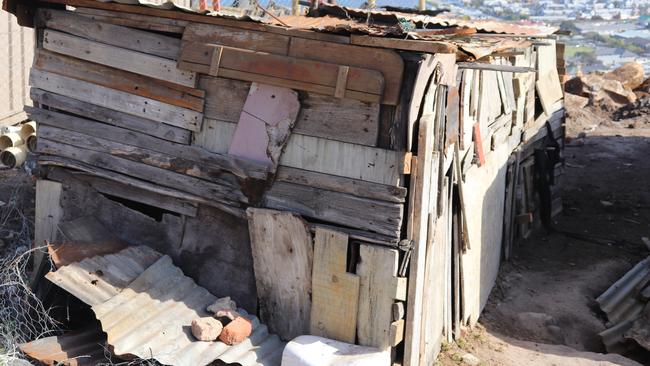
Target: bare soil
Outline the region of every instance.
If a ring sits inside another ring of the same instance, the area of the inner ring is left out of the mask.
[[[579,100],[568,98],[567,145],[565,151],[566,165],[562,183],[563,213],[555,218],[553,233],[537,232],[516,248],[512,260],[502,265],[497,283],[479,322],[481,326],[456,345],[446,347],[439,361],[442,365],[468,364],[461,357],[468,352],[477,357],[483,365],[650,365],[650,355],[645,351],[629,355],[634,361],[618,355],[603,355],[605,349],[597,334],[605,329],[607,321],[594,300],[640,260],[650,255],[641,238],[650,236],[650,158],[650,119],[648,115],[615,122],[607,112],[581,106]]]

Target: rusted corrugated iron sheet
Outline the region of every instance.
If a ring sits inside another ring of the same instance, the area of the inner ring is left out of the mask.
[[[356,20],[360,23],[364,23],[369,26],[390,25],[395,25],[403,29],[405,33],[416,29],[433,28],[443,28],[458,27],[473,28],[482,33],[490,33],[509,34],[527,36],[547,36],[552,34],[559,28],[536,24],[529,24],[495,21],[497,20],[468,20],[452,16],[444,16],[442,15],[434,16],[411,13],[375,10],[358,9],[325,4],[320,4],[316,15],[336,17],[341,19]]]
[[[218,359],[227,363],[236,363],[243,366],[266,365],[279,365],[284,344],[276,335],[270,335],[267,328],[255,316],[245,315],[253,322],[253,334],[244,342],[235,346],[229,346],[221,342],[198,342],[191,335],[191,321],[199,317],[210,316],[205,308],[215,301],[216,297],[184,275],[178,267],[174,266],[170,257],[164,256],[146,247],[128,248],[117,254],[91,258],[62,268],[47,277],[91,306],[108,337],[108,342],[117,356],[133,356],[145,359],[153,358],[163,364],[197,366],[206,365]],[[144,268],[143,264],[153,262],[151,264]]]
[[[31,358],[47,365],[66,365],[73,366],[96,365],[102,362],[106,362],[105,351],[106,336],[101,330],[99,324],[98,324],[83,331],[67,333],[59,336],[54,336],[45,338],[19,345],[21,351]]]

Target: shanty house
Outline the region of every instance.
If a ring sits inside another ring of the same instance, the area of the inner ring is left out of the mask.
[[[451,17],[353,9],[323,4],[308,17],[289,16],[270,20],[219,13],[203,14],[165,2],[138,1],[46,0],[34,3],[6,0],[3,6],[38,31],[38,45],[30,77],[32,106],[26,111],[39,124],[37,151],[42,176],[37,185],[35,246],[63,241],[83,252],[84,245],[128,244],[132,251],[89,258],[57,269],[47,277],[92,307],[117,355],[153,358],[165,364],[207,364],[215,360],[244,364],[280,364],[284,342],[308,334],[373,348],[408,366],[433,364],[443,339],[459,338],[461,329],[475,324],[486,302],[502,259],[508,257],[516,241],[562,208],[554,189],[560,176],[564,113],[553,28],[466,20]],[[185,328],[192,317],[170,317],[161,307],[171,298],[176,306],[200,314],[214,297],[228,296],[269,329],[234,350],[197,345]],[[206,292],[179,293],[161,269],[150,288],[138,287],[153,303],[127,296],[126,263],[130,258],[141,271],[163,255]],[[116,300],[124,311],[132,311],[117,318],[109,316]],[[47,271],[42,255],[35,257],[35,269]],[[148,319],[147,327],[128,324],[136,319]],[[98,283],[107,289],[97,294]]]

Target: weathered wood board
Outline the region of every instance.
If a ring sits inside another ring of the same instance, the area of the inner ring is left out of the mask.
[[[134,28],[145,30],[177,34],[182,34],[188,23],[187,21],[174,19],[157,17],[144,15],[89,8],[77,7],[74,12],[79,15],[96,21]]]
[[[357,266],[357,274],[360,279],[359,302],[359,308],[357,320],[357,326],[358,344],[378,348],[382,350],[388,350],[395,344],[391,341],[392,307],[396,300],[405,300],[406,290],[406,278],[397,278],[399,255],[397,250],[364,244],[360,244],[360,261]]]
[[[39,16],[45,27],[70,34],[90,40],[126,49],[153,55],[173,60],[177,60],[180,49],[181,41],[177,38],[166,36],[152,32],[138,30],[127,27],[95,21],[79,15],[74,12],[49,9],[39,9]]]
[[[188,42],[194,42],[221,45],[280,55],[287,55],[289,49],[290,37],[283,35],[242,29],[226,26],[210,24],[190,23],[185,28],[183,35],[183,41]]]
[[[276,173],[276,181],[298,184],[337,192],[350,194],[359,197],[379,200],[396,203],[403,203],[406,197],[407,189],[403,187],[385,185],[354,179],[331,175],[299,169],[289,167],[281,166]]]
[[[34,244],[35,248],[40,248],[57,239],[57,235],[59,230],[58,226],[63,215],[63,211],[60,204],[62,192],[62,186],[60,183],[46,180],[38,180],[36,184],[35,213],[35,231]],[[34,251],[34,273],[32,281],[41,273],[40,270],[47,248]]]
[[[408,217],[409,224],[407,228],[407,238],[413,241],[414,247],[411,256],[408,290],[404,365],[418,365],[420,360],[422,330],[424,326],[422,319],[426,255],[429,227],[429,212],[434,211],[430,209],[430,200],[436,201],[437,183],[437,177],[435,173],[439,169],[433,164],[440,159],[438,153],[434,151],[434,116],[430,114],[420,118],[418,137],[418,156],[416,168],[416,174],[411,176],[410,197],[409,205],[413,211]]]
[[[229,172],[242,178],[266,179],[267,175],[266,167],[252,162],[221,154],[215,154],[198,147],[166,142],[143,133],[135,132],[82,118],[37,108],[27,107],[30,117],[41,123],[85,134],[90,136],[157,152],[202,164],[209,169],[211,167]],[[218,174],[212,178],[219,178]]]
[[[184,43],[178,65],[179,69],[240,80],[251,81],[334,96],[337,85],[340,65],[257,52],[231,47],[189,42]],[[380,102],[384,91],[384,80],[382,75],[379,71],[350,67],[348,76],[345,81],[345,97],[371,102]],[[212,64],[215,59],[219,60],[218,64]]]
[[[161,168],[147,165],[111,155],[107,153],[89,150],[41,138],[38,142],[38,152],[74,160],[97,167],[103,167],[110,166],[113,171],[173,189],[180,189],[203,198],[212,199],[219,202],[236,207],[242,204],[236,200],[247,202],[247,198],[237,189],[218,184],[212,183],[193,177],[181,174]]]
[[[401,178],[404,159],[404,153],[400,152],[369,147],[297,134],[293,134],[290,139],[280,159],[280,164],[291,167],[362,180],[389,185],[399,185]]]
[[[276,333],[284,340],[290,340],[300,335],[308,334],[310,329],[310,316],[312,309],[312,264],[314,253],[311,235],[306,223],[298,216],[291,213],[260,209],[249,208],[247,212],[258,296],[260,303],[260,315],[263,322],[269,326],[271,332]]]
[[[347,258],[348,236],[339,232],[322,229],[316,229],[314,244],[314,254],[312,278],[312,296],[313,300],[311,311],[310,334],[316,335],[349,343],[355,343],[360,280],[359,276],[346,272],[347,264]]]
[[[554,113],[553,106],[558,100],[563,99],[563,93],[556,64],[556,47],[554,41],[548,39],[549,45],[538,46],[537,51],[537,65],[538,67],[537,80],[535,84],[544,113],[548,115]]]
[[[152,55],[105,44],[51,30],[44,30],[43,47],[48,50],[112,67],[193,88],[196,84],[196,72],[177,69],[175,61]]]
[[[286,210],[298,213],[304,216],[358,229],[367,230],[392,237],[398,238],[402,221],[403,205],[399,204],[362,198],[347,194],[324,190],[312,187],[276,181],[265,195],[263,203],[266,207],[281,210]]]
[[[46,71],[129,93],[200,112],[204,111],[204,98],[192,94],[203,95],[202,91],[132,73],[94,63],[84,61],[40,49],[37,53],[33,65],[40,70]]]
[[[90,174],[84,173],[78,173],[74,175],[78,180],[86,182],[99,192],[108,195],[122,198],[160,208],[186,216],[194,218],[197,214],[197,204],[176,198],[152,192],[113,181]]]
[[[376,146],[378,137],[380,104],[365,102],[347,98],[342,99],[314,93],[300,93],[300,112],[294,127],[294,133],[369,146]],[[234,123],[238,122],[251,86],[250,82],[200,75],[198,87],[206,91],[205,106],[205,118]]]
[[[288,56],[337,64],[346,65],[380,71],[385,79],[385,92],[382,100],[382,104],[397,105],[399,101],[399,97],[402,86],[402,78],[404,70],[404,63],[402,58],[396,51],[383,49],[341,44],[321,41],[293,38],[290,43]]]
[[[30,77],[30,85],[34,87],[106,108],[117,110],[140,117],[164,123],[193,131],[200,131],[203,115],[198,112],[164,103],[148,98],[142,97],[79,80],[36,69],[32,69]]]
[[[190,143],[191,135],[191,131],[151,120],[124,113],[117,110],[113,110],[95,105],[57,94],[52,93],[32,87],[30,95],[34,101],[46,106],[87,118],[99,121],[103,123],[122,128],[147,134],[164,140],[186,145]]]

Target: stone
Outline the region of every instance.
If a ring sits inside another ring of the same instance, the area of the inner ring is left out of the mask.
[[[217,299],[212,305],[211,305],[207,307],[207,311],[212,312],[210,313],[217,314],[219,311],[224,310],[236,310],[236,303],[229,297],[225,297]]]
[[[587,98],[589,99],[589,105],[597,106],[604,110],[613,111],[623,106],[636,101],[637,97],[635,93],[630,89],[624,86],[620,81],[613,79],[608,79],[597,73],[592,73],[577,77],[568,81],[565,87],[565,92]]]
[[[222,323],[218,320],[214,318],[210,317],[205,317],[192,320],[191,327],[192,333],[197,340],[202,341],[213,341],[217,340],[222,333],[223,327]]]
[[[649,78],[645,80],[641,85],[634,89],[634,91],[639,93],[650,94],[650,78]]]
[[[480,365],[480,361],[477,357],[470,353],[465,353],[461,358],[461,359],[463,363],[464,364],[472,366],[476,366]]]
[[[644,76],[644,69],[642,65],[638,63],[634,62],[629,62],[614,70],[605,74],[604,77],[607,79],[617,80],[617,81],[621,82],[624,87],[630,89],[636,89],[644,83],[645,74]]]
[[[250,336],[252,332],[252,322],[245,318],[240,316],[229,323],[224,327],[219,337],[222,342],[229,345],[235,345],[240,343]]]
[[[237,311],[227,309],[229,310],[220,310],[215,313],[215,317],[218,318],[227,318],[231,320],[235,320],[237,318],[241,316]]]

